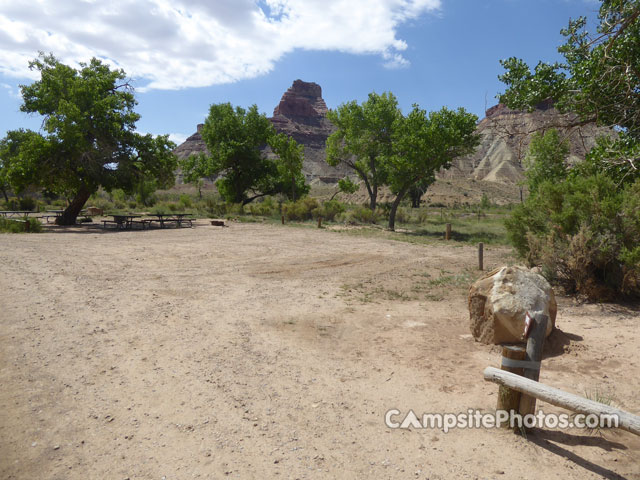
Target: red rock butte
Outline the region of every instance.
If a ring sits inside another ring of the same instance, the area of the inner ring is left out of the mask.
[[[322,89],[320,85],[312,82],[305,82],[299,79],[294,81],[292,85],[283,95],[280,102],[274,109],[274,117],[284,116],[289,118],[314,117],[324,117],[328,111],[327,107],[322,97]]]

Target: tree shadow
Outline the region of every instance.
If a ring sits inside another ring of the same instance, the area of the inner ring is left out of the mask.
[[[493,243],[504,237],[497,234],[489,232],[482,232],[468,233],[453,231],[451,233],[451,240],[459,242],[475,243],[476,242]],[[409,236],[426,237],[442,240],[446,237],[443,231],[433,231],[418,229],[419,230],[403,232],[404,234]]]
[[[587,435],[576,435],[558,431],[550,431],[535,429],[532,433],[527,435],[527,440],[540,447],[550,452],[566,459],[587,470],[610,480],[625,480],[627,478],[613,471],[592,462],[557,444],[559,443],[569,446],[583,446],[596,447],[604,450],[610,452],[617,450],[627,450],[626,446],[620,443],[611,441],[601,436]]]
[[[53,224],[43,225],[42,233],[67,234],[110,234],[128,232],[146,232],[160,230],[177,230],[189,227],[173,227],[163,228],[155,227],[144,229],[140,228],[126,229],[121,229],[110,227],[106,229],[102,226],[96,223],[92,224],[80,224],[68,226],[62,226]],[[191,228],[196,228],[199,226],[194,223]]]

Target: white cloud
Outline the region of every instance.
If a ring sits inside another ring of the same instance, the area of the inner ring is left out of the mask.
[[[178,145],[179,145],[185,142],[189,135],[184,134],[180,133],[170,133],[169,135],[169,139]]]
[[[22,97],[19,90],[8,84],[4,83],[0,83],[0,87],[6,89],[9,96],[10,97],[14,99],[21,100],[22,100]]]
[[[51,52],[64,62],[73,63],[87,61],[94,55],[122,68],[148,88],[175,89],[233,82],[267,73],[282,56],[297,49],[335,51],[357,54],[376,54],[381,56],[386,66],[392,68],[407,66],[409,61],[402,55],[408,44],[397,37],[397,26],[427,13],[436,13],[440,7],[441,0],[165,0],[112,0],[108,3],[89,0],[42,0],[28,3],[0,0],[0,72],[10,76],[35,78],[26,65],[40,51]]]

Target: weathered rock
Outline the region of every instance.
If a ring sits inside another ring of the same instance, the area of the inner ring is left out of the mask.
[[[552,288],[544,277],[523,267],[501,267],[490,272],[474,283],[470,288],[468,302],[471,333],[477,341],[496,344],[505,343],[522,343],[522,334],[524,330],[525,317],[527,310],[532,317],[537,313],[543,313],[549,317],[547,328],[547,337],[555,326],[557,306]]]
[[[524,161],[533,134],[554,128],[558,129],[569,143],[570,151],[568,161],[570,165],[585,157],[586,153],[594,146],[597,136],[612,134],[611,130],[590,124],[574,127],[569,127],[576,118],[573,114],[562,114],[547,101],[538,105],[536,109],[530,112],[509,109],[505,104],[498,104],[486,110],[484,119],[479,122],[476,132],[480,135],[480,144],[473,154],[455,160],[448,170],[440,172],[438,177],[446,179],[467,178],[501,183],[514,184],[523,179]]]
[[[308,181],[312,182],[333,183],[344,177],[347,172],[346,168],[335,168],[328,165],[325,160],[326,156],[325,150],[327,137],[336,129],[326,117],[328,110],[325,102],[322,97],[322,89],[317,83],[295,80],[292,85],[283,95],[279,103],[276,107],[271,121],[277,131],[289,135],[304,147],[304,157],[303,172]]]

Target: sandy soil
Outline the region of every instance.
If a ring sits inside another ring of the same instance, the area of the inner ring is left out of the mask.
[[[392,430],[384,424],[387,409],[432,413],[495,409],[497,386],[483,381],[482,369],[499,363],[499,349],[475,343],[469,336],[465,289],[474,276],[475,248],[441,243],[425,246],[307,228],[232,223],[228,229],[201,224],[192,229],[121,232],[50,228],[54,233],[0,236],[0,479],[379,478],[547,479],[640,478],[640,438],[624,432],[607,431],[600,435],[578,430],[538,430],[526,439],[504,430]],[[638,308],[609,305],[582,305],[561,298],[558,321],[563,341],[544,358],[541,381],[580,394],[597,387],[614,393],[617,406],[640,414],[638,391],[640,377]],[[488,248],[485,254],[489,266],[508,262],[506,249]],[[541,403],[544,411],[562,411]]]

